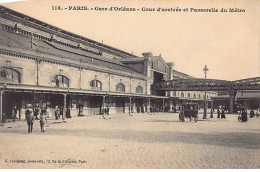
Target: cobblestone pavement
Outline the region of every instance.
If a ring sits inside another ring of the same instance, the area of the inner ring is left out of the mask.
[[[113,114],[105,119],[98,115],[94,116],[75,117],[71,119],[61,120],[55,120],[49,119],[45,134],[40,132],[40,128],[39,121],[35,121],[33,134],[27,134],[27,128],[26,121],[17,121],[13,123],[7,123],[2,127],[0,127],[0,168],[107,168],[194,168],[260,168],[260,118],[250,118],[248,122],[244,123],[237,121],[237,115],[227,115],[227,119],[216,119],[216,113],[213,119],[202,120],[202,113],[198,122],[191,122],[187,119],[184,123],[178,122],[178,114],[170,113],[158,113],[154,115],[144,114],[134,114],[130,116],[126,114]]]

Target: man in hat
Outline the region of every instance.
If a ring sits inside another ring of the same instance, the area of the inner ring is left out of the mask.
[[[34,116],[33,116],[31,111],[29,111],[29,113],[26,117],[28,128],[28,133],[32,133],[34,120]]]

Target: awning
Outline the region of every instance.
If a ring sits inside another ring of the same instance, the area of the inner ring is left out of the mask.
[[[39,86],[25,85],[10,83],[6,84],[0,84],[0,89],[7,91],[18,92],[46,93],[59,94],[77,94],[88,95],[113,96],[131,97],[150,98],[156,98],[163,99],[167,99],[170,97],[164,96],[149,95],[141,94],[130,93],[118,92],[112,92],[99,90],[79,89],[71,88],[53,87]]]

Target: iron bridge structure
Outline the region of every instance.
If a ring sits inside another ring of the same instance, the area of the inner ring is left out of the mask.
[[[230,101],[229,112],[233,114],[234,99],[237,92],[237,91],[242,90],[260,90],[260,77],[256,77],[254,78],[250,78],[232,81],[231,81],[212,79],[191,78],[185,79],[176,79],[167,81],[159,82],[155,84],[155,90],[158,91],[226,91],[229,93],[230,97],[229,103]]]

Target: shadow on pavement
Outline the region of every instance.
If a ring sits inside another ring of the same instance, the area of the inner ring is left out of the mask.
[[[51,130],[46,129],[46,133],[43,135],[58,135],[83,137],[94,137],[108,139],[117,139],[133,141],[148,143],[182,143],[191,144],[212,145],[221,146],[235,148],[260,149],[260,140],[259,133],[245,132],[227,132],[223,133],[219,132],[209,133],[193,133],[170,131],[155,131],[151,132],[145,131],[136,131],[108,130],[104,130],[86,129],[82,130],[78,129],[49,129]],[[0,130],[0,133],[19,133],[24,134],[24,131],[16,131],[6,129],[8,130]],[[36,132],[33,134],[41,134],[40,132]],[[69,138],[73,140],[73,137]]]

